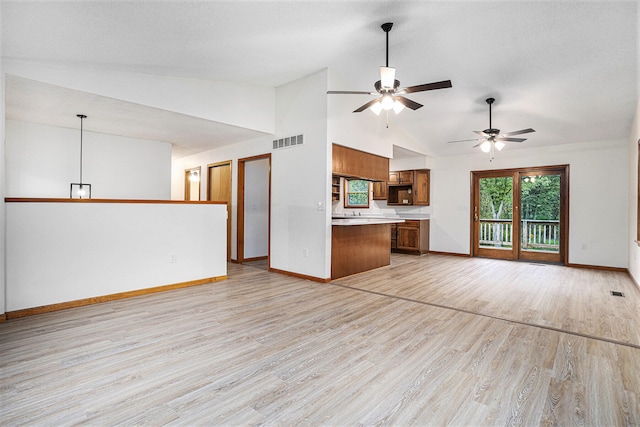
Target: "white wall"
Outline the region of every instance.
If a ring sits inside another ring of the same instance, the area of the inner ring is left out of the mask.
[[[432,206],[430,248],[435,251],[470,254],[470,171],[569,164],[569,263],[626,268],[628,264],[628,154],[629,150],[626,140],[589,142],[528,149],[502,150],[490,164],[487,154],[479,152],[473,155],[442,157],[434,158],[431,173],[431,202]],[[582,249],[583,244],[587,245],[587,250]]]
[[[631,131],[629,136],[628,143],[629,193],[628,191],[629,208],[629,232],[627,238],[627,246],[629,250],[629,271],[638,286],[640,283],[640,244],[636,243],[637,235],[637,214],[638,204],[640,201],[638,193],[638,162],[639,156],[638,149],[638,145],[640,141],[640,97],[639,99]]]
[[[9,74],[55,85],[162,109],[254,130],[265,132],[273,132],[275,96],[275,90],[269,87],[232,83],[121,72],[111,72],[100,69],[73,68],[16,61],[7,61],[5,72]]]
[[[244,258],[252,258],[268,256],[269,206],[269,159],[258,159],[245,162],[245,190],[244,194],[245,198],[244,213]]]
[[[183,175],[185,169],[201,166],[205,172],[207,164],[232,160],[232,259],[237,258],[237,159],[272,153],[271,176],[271,240],[270,263],[272,268],[322,279],[330,277],[330,202],[330,146],[327,142],[327,70],[319,72],[277,88],[276,133],[272,136],[237,144],[174,160],[172,168],[172,199],[182,199],[184,190]],[[300,134],[304,135],[304,145],[272,150],[272,140]],[[206,194],[206,180],[205,176],[201,181],[203,194]],[[322,210],[318,210],[318,203],[322,204]]]
[[[400,128],[394,122],[395,113],[391,112],[387,121],[386,114],[382,113],[378,116],[368,110],[358,113],[352,113],[355,109],[373,98],[371,96],[355,95],[328,95],[326,101],[328,106],[327,123],[327,137],[329,142],[345,146],[389,158],[393,158],[393,144],[418,152],[423,152],[424,148],[420,146]],[[344,90],[350,86],[343,81],[333,72],[329,72],[329,89],[334,90]],[[399,114],[410,114],[413,112],[403,112]]]
[[[231,161],[232,189],[232,195],[231,212],[232,220],[231,243],[231,259],[237,259],[237,160],[243,158],[270,153],[272,144],[271,140],[259,139],[231,145],[193,155],[178,159],[173,159],[171,170],[171,199],[176,200],[184,200],[184,170],[200,166],[202,173],[200,182],[202,199],[206,199],[208,176],[208,169],[207,165],[224,161]]]
[[[83,181],[92,185],[92,198],[119,199],[151,199],[166,200],[170,199],[171,167],[171,145],[163,142],[150,141],[83,131]],[[5,154],[6,176],[6,196],[14,197],[68,198],[70,183],[79,181],[80,122],[78,118],[78,130],[17,121],[6,120],[6,150]]]
[[[226,276],[226,239],[219,236],[226,236],[226,207],[221,204],[184,204],[67,202],[63,203],[7,203],[7,255],[6,259],[7,311],[11,311],[202,279]]]
[[[4,200],[5,196],[5,122],[5,79],[4,62],[2,52],[2,33],[0,30],[0,316],[6,311],[5,292],[5,231],[6,227],[5,210],[5,204]],[[0,1],[0,22],[2,22],[2,4]]]
[[[291,148],[274,150],[272,165],[271,267],[319,278],[329,278],[331,269],[330,262],[331,217],[328,207],[330,203],[330,161],[331,149],[327,137],[327,70],[325,70],[277,88],[276,117],[277,133],[273,139],[300,134],[304,134],[304,145]],[[323,210],[317,210],[320,202]]]

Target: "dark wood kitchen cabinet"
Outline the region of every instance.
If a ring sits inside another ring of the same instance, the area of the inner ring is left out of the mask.
[[[413,206],[420,205],[425,206],[429,205],[430,201],[429,193],[430,189],[430,170],[426,169],[421,170],[399,171],[390,172],[387,191],[387,205],[398,205]]]
[[[415,171],[413,188],[414,186],[414,205],[421,205],[428,206],[430,203],[430,170],[417,170]]]
[[[340,191],[341,187],[340,182],[340,177],[336,176],[332,176],[332,201],[338,201],[340,198]]]
[[[391,227],[391,249],[396,252],[404,252],[422,254],[429,252],[429,220],[406,220],[405,222],[397,224],[395,228]]]
[[[343,146],[332,144],[332,175],[375,181],[387,181],[389,174],[389,159],[384,157]]]
[[[399,171],[389,172],[389,177],[388,184],[413,184],[414,172],[415,171],[409,170],[405,171]]]
[[[375,181],[371,184],[373,184],[373,200],[387,200],[387,182],[385,181]]]

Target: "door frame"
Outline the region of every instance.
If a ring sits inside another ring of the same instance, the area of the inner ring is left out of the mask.
[[[270,264],[271,218],[271,175],[272,157],[270,152],[266,154],[259,155],[238,159],[238,168],[237,215],[237,262],[242,263],[246,261],[244,257],[244,218],[245,196],[245,164],[252,161],[264,159],[268,159],[269,172],[268,175],[268,252],[267,256],[269,269],[271,268]]]
[[[476,171],[471,171],[470,248],[470,256],[481,256],[493,258],[524,261],[545,262],[553,262],[568,266],[569,230],[569,165],[564,165],[544,166]],[[547,254],[522,251],[520,247],[521,227],[521,215],[520,208],[521,202],[520,179],[522,175],[560,175],[560,234],[559,261],[549,261]],[[512,227],[512,251],[482,248],[483,255],[479,255],[479,222],[476,218],[476,209],[479,205],[479,198],[478,183],[480,178],[495,177],[509,177],[513,177],[513,206],[514,212],[512,222],[517,219],[517,225]]]
[[[190,201],[191,192],[191,188],[194,183],[190,179],[191,173],[196,172],[198,176],[197,187],[198,198],[197,202],[201,200],[201,183],[202,179],[201,168],[202,167],[198,166],[197,167],[189,168],[184,170],[184,201]]]
[[[229,167],[229,189],[230,199],[227,205],[227,261],[231,261],[231,254],[232,220],[232,208],[231,203],[233,198],[232,195],[232,176],[233,171],[232,160],[227,160],[225,161],[217,162],[215,163],[207,164],[207,177],[206,200],[211,201],[211,169],[217,167],[228,165]]]

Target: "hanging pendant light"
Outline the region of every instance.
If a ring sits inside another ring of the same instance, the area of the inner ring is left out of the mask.
[[[71,183],[70,190],[70,198],[87,199],[91,199],[91,184],[83,183],[82,167],[83,165],[83,121],[87,116],[82,114],[78,114],[77,117],[81,119],[80,136],[80,166],[79,183]]]

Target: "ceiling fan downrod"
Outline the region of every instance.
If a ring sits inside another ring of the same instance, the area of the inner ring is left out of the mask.
[[[388,22],[390,23],[385,23],[381,25],[381,27],[386,34],[386,67],[389,67],[389,33],[392,28],[393,24],[393,23]]]
[[[495,100],[495,98],[487,98],[486,100],[489,105],[489,129],[488,129],[483,132],[494,137],[499,135],[500,131],[499,129],[494,129],[492,124],[491,123],[491,104],[493,104]]]

